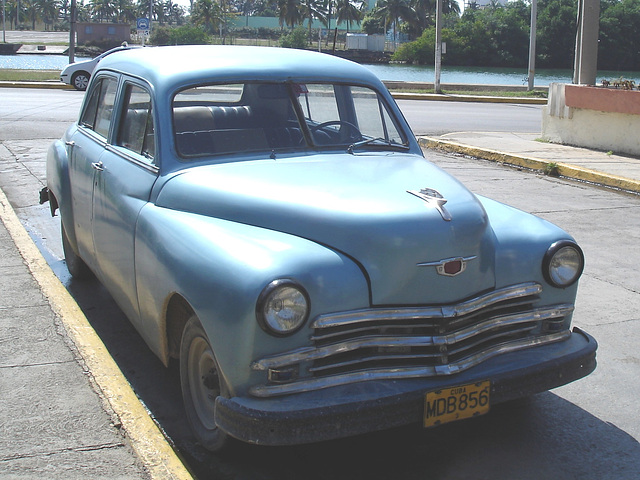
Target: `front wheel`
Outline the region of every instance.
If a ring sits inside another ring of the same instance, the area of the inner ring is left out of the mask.
[[[86,90],[89,82],[90,76],[87,72],[81,71],[73,74],[72,79],[72,84],[77,90],[82,91]]]
[[[217,397],[226,395],[227,391],[224,385],[224,381],[221,377],[218,365],[206,334],[197,316],[193,315],[187,322],[183,331],[180,349],[180,378],[183,399],[187,418],[193,432],[202,446],[211,451],[219,451],[227,444],[228,438],[227,434],[218,428],[215,422],[215,402]]]

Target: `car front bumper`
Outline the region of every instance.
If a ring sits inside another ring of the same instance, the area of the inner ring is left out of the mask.
[[[425,394],[430,391],[487,380],[491,381],[491,405],[542,392],[571,382],[587,375],[595,369],[597,343],[594,338],[575,327],[572,334],[566,341],[502,355],[491,359],[469,370],[453,376],[389,381],[370,381],[288,396],[265,399],[247,397],[217,398],[216,423],[222,430],[242,441],[265,445],[288,445],[317,442],[350,436],[412,424],[421,424],[424,411]]]

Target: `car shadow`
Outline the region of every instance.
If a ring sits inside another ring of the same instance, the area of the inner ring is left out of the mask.
[[[97,280],[80,282],[70,279],[62,260],[51,265],[75,299],[134,389],[198,479],[268,480],[449,479],[517,479],[592,480],[638,478],[640,470],[640,444],[631,435],[551,392],[494,406],[488,415],[426,430],[416,427],[399,428],[346,439],[292,447],[265,447],[233,442],[223,454],[212,454],[199,446],[191,434],[183,412],[177,364],[166,369],[150,350]]]

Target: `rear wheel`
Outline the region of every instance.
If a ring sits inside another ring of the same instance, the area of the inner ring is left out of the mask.
[[[218,365],[206,334],[197,317],[193,315],[187,322],[183,331],[180,349],[180,376],[182,392],[187,418],[194,433],[200,443],[207,449],[211,451],[219,451],[227,444],[228,438],[227,434],[218,428],[215,422],[215,402],[217,397],[227,395],[227,390],[221,377]]]
[[[63,223],[61,221],[61,231],[63,251],[67,268],[73,277],[79,279],[85,279],[91,276],[91,271],[79,255],[75,252],[68,239]]]

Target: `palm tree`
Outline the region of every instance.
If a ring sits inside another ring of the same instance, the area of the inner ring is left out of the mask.
[[[93,16],[97,21],[102,22],[106,20],[110,20],[116,13],[116,10],[110,0],[91,0],[90,5],[90,10]]]
[[[49,25],[53,25],[56,21],[58,17],[59,11],[59,6],[55,0],[34,0],[33,3],[34,8],[37,10],[37,14],[34,12],[35,15],[40,17],[45,24],[45,29],[47,29]]]
[[[342,23],[346,22],[347,26],[347,33],[352,22],[360,22],[364,17],[364,11],[366,7],[366,3],[361,0],[354,2],[351,0],[337,0],[336,7],[336,20],[338,23]]]
[[[300,2],[302,11],[304,15],[308,22],[308,32],[309,38],[311,38],[312,32],[312,22],[314,18],[319,20],[326,25],[327,19],[327,15],[326,0],[301,0]]]
[[[304,18],[300,7],[300,3],[296,0],[278,0],[279,20],[281,27],[285,25],[289,26],[292,30],[298,24],[302,23]]]
[[[191,16],[193,23],[204,27],[205,31],[212,34],[216,32],[217,28],[222,24],[223,18],[223,11],[219,4],[211,0],[195,0]]]
[[[133,22],[137,17],[135,8],[131,0],[117,0],[114,2],[117,12],[117,16],[118,22],[122,23]]]
[[[389,22],[393,22],[393,28],[394,48],[397,41],[397,26],[400,20],[401,19],[412,22],[415,16],[415,12],[411,7],[408,0],[379,0],[377,4],[378,10],[378,14],[382,16],[385,20],[385,32],[387,29],[387,25]]]
[[[32,24],[32,29],[35,30],[35,25],[37,20],[39,16],[39,10],[35,0],[23,0],[24,6],[27,13],[27,17],[31,20]]]
[[[164,6],[168,20],[169,25],[173,25],[174,23],[177,25],[181,25],[184,20],[185,12],[184,8],[171,0],[167,0]]]

